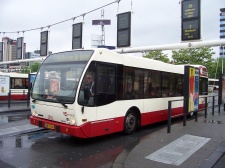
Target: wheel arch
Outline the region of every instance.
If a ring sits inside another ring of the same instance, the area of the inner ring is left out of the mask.
[[[130,110],[134,111],[137,117],[138,124],[137,122],[138,125],[136,126],[139,128],[141,125],[141,113],[138,107],[134,106],[130,107],[127,111],[126,116],[128,114]]]

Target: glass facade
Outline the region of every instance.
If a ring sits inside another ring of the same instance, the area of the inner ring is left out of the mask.
[[[220,39],[224,39],[225,37],[225,8],[221,8],[220,11]],[[225,51],[224,50],[225,46],[220,46],[220,57],[223,58],[225,57]]]

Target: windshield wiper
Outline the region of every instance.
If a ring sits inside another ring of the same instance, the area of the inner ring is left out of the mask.
[[[45,95],[44,94],[40,94],[39,97],[39,98],[33,98],[32,102],[35,103],[37,101],[35,100],[40,100],[40,98],[41,96],[41,99],[46,99]]]
[[[52,97],[54,98],[60,103],[65,107],[63,108],[68,108],[68,106],[61,100],[56,96]]]
[[[39,99],[34,99],[32,101],[33,103],[37,102],[35,101]]]

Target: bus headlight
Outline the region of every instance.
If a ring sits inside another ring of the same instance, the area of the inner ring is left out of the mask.
[[[70,120],[70,124],[73,125],[75,125],[75,119],[71,118]]]
[[[37,113],[35,111],[31,110],[32,117],[33,116],[37,116]]]
[[[75,123],[75,119],[73,118],[68,119],[70,118],[66,118],[66,122],[69,124],[74,125]]]

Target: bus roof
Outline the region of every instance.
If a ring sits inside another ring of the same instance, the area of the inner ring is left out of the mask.
[[[150,69],[154,70],[163,71],[174,73],[182,74],[184,73],[184,69],[183,67],[167,63],[165,63],[161,61],[135,56],[134,56],[127,54],[120,54],[114,51],[102,48],[98,48],[94,49],[91,49],[95,51],[91,59],[92,60],[103,62],[119,64],[121,64],[125,66],[137,67],[138,68]]]
[[[24,78],[28,78],[28,74],[15,73],[9,72],[8,73],[4,72],[0,72],[0,76],[8,76],[16,78],[17,77]]]

